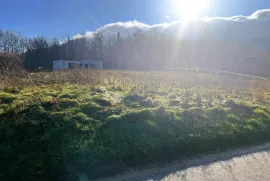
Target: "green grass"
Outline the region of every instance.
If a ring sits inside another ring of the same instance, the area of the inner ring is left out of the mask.
[[[161,87],[124,85],[116,82],[111,84],[76,82],[69,81],[65,83],[46,82],[41,84],[29,78],[32,84],[22,85],[21,89],[17,90],[17,85],[9,85],[0,92],[0,171],[0,180],[60,180],[72,174],[85,173],[91,178],[96,168],[113,163],[124,163],[128,165],[142,164],[164,160],[189,156],[200,153],[222,150],[243,145],[254,144],[270,140],[270,95],[268,87],[269,83],[256,80],[248,80],[242,84],[230,82],[227,87],[217,82],[216,78],[211,75],[206,75],[202,77],[187,73],[184,77],[190,77],[190,81],[182,80],[181,86],[175,86],[167,84],[168,81],[162,81],[166,85]],[[155,80],[161,78],[157,72],[147,76],[148,81]],[[140,73],[134,72],[126,75],[136,80]],[[126,72],[102,72],[117,76],[117,75]],[[167,73],[160,73],[163,77]],[[46,76],[52,76],[50,72]],[[173,76],[172,80],[178,76]],[[67,167],[72,164],[72,168]],[[58,82],[62,82],[61,78]]]

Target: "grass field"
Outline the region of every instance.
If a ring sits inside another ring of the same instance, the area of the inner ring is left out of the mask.
[[[270,139],[270,79],[232,74],[213,74],[190,71],[174,72],[146,72],[74,70],[65,72],[51,73],[25,73],[19,75],[2,76],[0,84],[0,170],[0,180],[66,180],[79,173],[84,173],[90,178],[98,176],[101,169],[109,165],[125,165],[129,166],[188,156],[205,152],[214,152],[237,146],[259,143]]]

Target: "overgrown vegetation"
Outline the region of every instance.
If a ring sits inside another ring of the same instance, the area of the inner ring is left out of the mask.
[[[74,70],[69,72],[24,74],[19,77],[14,76],[2,77],[0,84],[0,161],[0,180],[67,180],[80,173],[86,173],[90,179],[97,176],[98,169],[112,164],[129,165],[147,163],[160,160],[187,156],[204,152],[216,151],[238,146],[262,142],[270,139],[270,81],[266,79],[247,77],[211,74],[196,72],[135,72],[113,71],[81,71]]]

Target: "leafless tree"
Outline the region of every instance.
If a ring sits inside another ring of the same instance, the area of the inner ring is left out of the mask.
[[[9,30],[6,31],[0,30],[0,68],[1,72],[5,71],[6,73],[7,71],[11,72],[15,70],[22,69],[23,59],[23,54],[26,50],[26,39],[21,36],[21,35],[16,33]]]

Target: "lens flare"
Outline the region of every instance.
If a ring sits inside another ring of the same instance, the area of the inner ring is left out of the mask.
[[[209,6],[210,2],[210,0],[172,0],[172,4],[174,12],[175,12],[180,15],[182,20],[191,20],[200,16],[200,12],[201,13]]]

